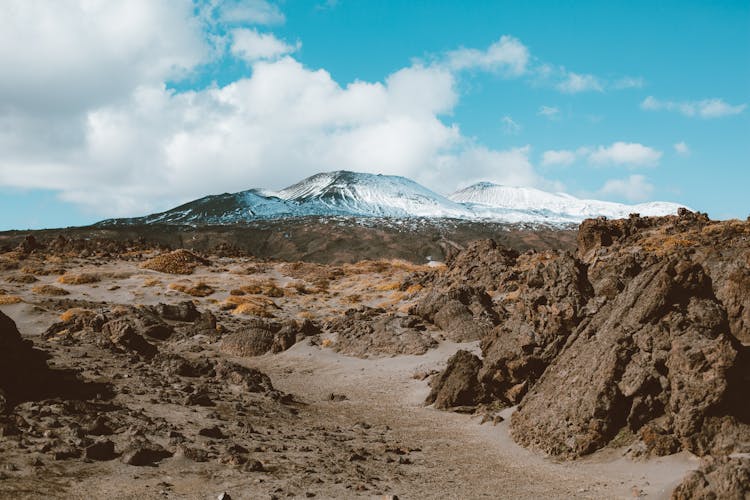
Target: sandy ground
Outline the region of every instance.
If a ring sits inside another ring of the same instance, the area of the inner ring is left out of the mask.
[[[272,466],[264,473],[249,474],[215,464],[197,463],[178,457],[165,460],[157,467],[133,467],[114,462],[76,465],[56,461],[11,484],[15,475],[0,475],[0,497],[27,498],[91,498],[91,494],[115,498],[214,498],[225,490],[235,499],[298,497],[335,498],[397,496],[402,499],[417,498],[666,498],[689,470],[699,467],[699,460],[688,453],[637,462],[623,456],[623,450],[606,449],[577,462],[557,462],[515,445],[508,433],[508,417],[512,409],[505,410],[503,423],[482,423],[479,417],[435,410],[422,404],[429,390],[426,380],[417,380],[414,373],[439,369],[458,348],[477,350],[476,344],[455,344],[444,341],[424,355],[373,359],[350,358],[305,340],[283,353],[231,360],[267,372],[276,388],[294,395],[299,403],[299,416],[293,423],[279,424],[278,446],[289,438],[297,445],[304,440],[311,452],[268,457],[263,463],[284,465],[284,460],[295,463],[294,474],[274,474]],[[195,299],[199,308],[219,311],[230,290],[247,283],[248,277],[239,271],[250,263],[228,259],[183,278],[140,269],[134,262],[78,260],[63,263],[70,272],[96,272],[105,277],[98,283],[67,286],[56,281],[57,275],[39,275],[36,283],[22,284],[0,281],[1,289],[24,300],[20,303],[0,306],[39,347],[46,348],[39,336],[58,316],[60,312],[42,303],[45,299],[31,291],[31,287],[47,283],[69,291],[64,298],[121,304],[153,304],[191,298],[168,287],[174,282],[206,283],[217,289],[213,295]],[[410,269],[402,269],[395,276],[387,271],[352,274],[335,279],[326,295],[287,295],[274,300],[282,314],[324,321],[351,306],[348,297],[355,294],[362,303],[403,307],[410,298],[389,285],[407,275]],[[336,455],[335,444],[321,442],[328,433],[310,430],[319,428],[347,430],[354,441],[396,443],[400,450],[387,456],[403,456],[394,464],[377,455],[338,482],[327,479],[325,456]],[[142,408],[186,423],[206,416],[177,407],[164,407],[143,401]],[[301,279],[287,275],[275,264],[252,278],[272,278],[282,288]],[[356,478],[358,473],[369,481],[367,489],[353,489],[346,478]],[[214,345],[204,345],[203,356],[223,357]],[[331,401],[330,394],[346,395],[343,401]],[[19,272],[3,271],[1,278]],[[143,286],[150,279],[159,283]]]

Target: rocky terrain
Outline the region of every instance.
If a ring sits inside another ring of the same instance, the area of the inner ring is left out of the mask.
[[[425,258],[368,260],[352,253],[319,264],[310,252],[272,261],[193,228],[192,236],[206,244],[171,251],[169,241],[134,237],[135,233],[5,234],[0,255],[0,498],[88,498],[92,492],[117,498],[236,498],[543,498],[747,498],[750,482],[750,254],[750,222],[709,220],[706,216],[684,210],[672,217],[585,220],[577,233],[577,246],[562,244],[516,244],[500,239],[443,243],[445,262],[426,265]]]
[[[563,229],[533,224],[518,224],[427,218],[395,219],[371,217],[300,217],[280,220],[262,220],[232,225],[180,225],[160,224],[95,226],[31,231],[0,231],[0,251],[12,251],[30,235],[41,241],[53,242],[56,247],[84,253],[97,252],[114,256],[125,248],[154,249],[182,248],[224,256],[246,256],[281,261],[301,261],[328,264],[352,263],[362,260],[399,259],[422,264],[430,260],[441,261],[448,255],[464,248],[469,243],[478,239],[490,238],[506,246],[520,250],[535,249],[574,249],[576,233],[573,227]]]

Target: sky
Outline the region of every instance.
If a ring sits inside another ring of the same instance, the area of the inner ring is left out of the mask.
[[[0,230],[84,225],[109,217],[137,216],[160,211],[206,195],[256,188],[279,189],[317,172],[343,169],[406,176],[445,195],[479,181],[565,192],[575,196],[631,203],[658,200],[680,202],[719,219],[748,217],[750,205],[750,1],[597,1],[253,0],[5,0],[0,3]]]

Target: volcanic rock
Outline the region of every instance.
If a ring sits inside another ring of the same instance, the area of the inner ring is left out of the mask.
[[[384,355],[418,355],[423,354],[431,348],[437,346],[437,342],[431,337],[421,319],[413,315],[406,316],[388,312],[380,308],[371,308],[363,306],[357,309],[349,309],[343,315],[327,324],[325,329],[338,334],[338,339],[335,345],[335,350],[344,354],[361,357]]]
[[[427,404],[434,404],[435,408],[444,409],[461,406],[473,406],[481,402],[484,398],[484,391],[482,385],[478,380],[478,374],[482,364],[480,359],[467,351],[460,350],[449,359],[446,368],[432,385],[432,389],[426,401]]]
[[[671,496],[672,500],[711,499],[746,500],[750,491],[750,457],[722,457],[710,460],[703,464],[699,470],[691,472],[674,491]]]

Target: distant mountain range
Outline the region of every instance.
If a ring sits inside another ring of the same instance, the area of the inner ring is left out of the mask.
[[[635,212],[645,216],[672,214],[685,205],[666,202],[654,202],[632,205],[601,201],[580,199],[564,193],[551,193],[532,188],[509,187],[486,182],[478,183],[447,196],[441,195],[405,177],[343,171],[336,171],[314,175],[278,192],[256,189],[236,193],[207,196],[163,212],[136,218],[104,220],[98,225],[148,224],[219,225],[308,216],[378,217],[385,218],[443,218],[557,225],[576,224],[587,218],[601,216],[621,218]]]

